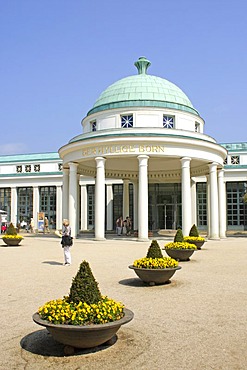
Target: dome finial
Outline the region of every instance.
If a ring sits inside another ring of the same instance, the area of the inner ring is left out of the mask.
[[[133,64],[137,67],[138,71],[138,74],[146,74],[147,69],[151,64],[150,60],[149,62],[145,57],[141,57]]]

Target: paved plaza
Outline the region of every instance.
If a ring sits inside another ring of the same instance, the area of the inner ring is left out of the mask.
[[[53,236],[35,236],[27,235],[19,247],[7,247],[0,240],[1,299],[0,304],[1,320],[0,343],[1,349],[0,370],[45,370],[49,369],[78,370],[132,369],[173,370],[238,370],[247,368],[247,266],[247,237],[232,237],[219,241],[207,241],[201,251],[194,252],[190,262],[180,262],[182,269],[176,272],[169,284],[151,287],[144,285],[128,267],[134,260],[145,256],[150,242],[137,242],[133,239],[112,237],[106,241],[96,242],[89,238],[77,239],[72,248],[72,265],[68,267],[63,266],[63,253],[59,239]],[[32,321],[32,315],[39,306],[52,299],[60,298],[68,294],[72,279],[76,275],[80,262],[85,259],[89,262],[102,294],[122,302],[135,313],[135,317],[129,324],[122,326],[113,345],[92,350],[77,350],[74,356],[64,357],[63,346],[55,342],[45,329]],[[161,247],[173,238],[159,236],[158,240]]]

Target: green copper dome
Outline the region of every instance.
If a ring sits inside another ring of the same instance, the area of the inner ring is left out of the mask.
[[[138,75],[130,76],[122,79],[109,86],[99,97],[92,108],[87,114],[90,115],[97,112],[115,108],[132,107],[154,107],[178,109],[199,115],[188,98],[182,90],[174,84],[169,81],[162,78],[150,75],[147,75],[146,71],[151,63],[146,58],[142,57],[134,64],[138,70]]]

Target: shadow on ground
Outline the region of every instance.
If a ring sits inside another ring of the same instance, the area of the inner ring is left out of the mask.
[[[49,332],[45,329],[39,330],[31,333],[22,338],[20,342],[21,347],[25,350],[34,354],[44,356],[61,357],[65,357],[64,349],[64,345],[55,341]],[[109,345],[109,344],[105,345],[103,344],[97,347],[85,349],[75,349],[74,355],[86,355],[91,353],[95,353],[106,349],[110,347],[115,344],[118,338],[116,334],[113,339],[113,343]]]

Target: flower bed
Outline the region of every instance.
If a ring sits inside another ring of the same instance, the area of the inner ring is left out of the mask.
[[[184,239],[185,242],[190,241],[197,241],[204,242],[205,240],[205,238],[198,236],[200,237],[189,236],[185,236]]]
[[[195,250],[198,248],[195,245],[187,242],[173,242],[166,244],[164,247],[164,249],[179,249],[177,250],[186,249],[191,249]]]
[[[11,235],[5,234],[3,236],[2,234],[2,239],[18,240],[22,240],[23,238],[24,237],[19,234],[15,235]]]
[[[155,269],[160,269],[173,268],[178,266],[178,262],[175,260],[169,257],[157,258],[149,258],[145,257],[134,261],[133,266],[138,268]]]
[[[69,301],[68,297],[64,297],[64,299],[59,299],[50,301],[46,303],[46,304],[39,308],[38,312],[41,318],[50,322],[54,324],[84,325],[97,324],[102,324],[114,321],[121,319],[124,315],[123,308],[124,310],[124,305],[109,298],[105,296],[102,296],[102,300],[95,304],[89,304],[80,301],[78,304]]]

